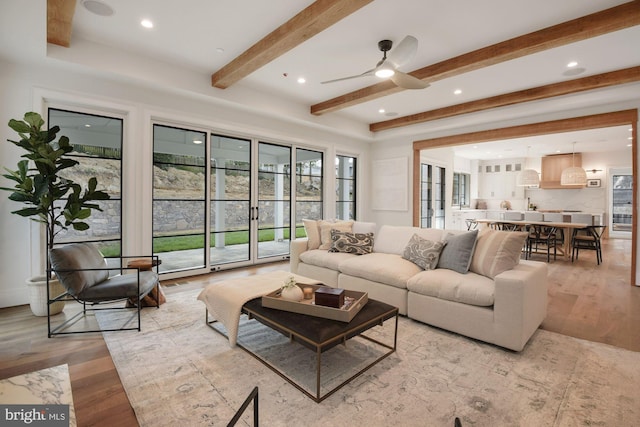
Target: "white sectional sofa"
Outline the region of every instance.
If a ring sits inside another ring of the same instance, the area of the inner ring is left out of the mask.
[[[310,241],[319,237],[311,235],[309,239],[297,239],[291,242],[290,264],[291,272],[322,281],[328,286],[367,292],[370,297],[397,306],[401,314],[425,323],[516,351],[521,350],[546,316],[547,304],[547,267],[545,263],[521,260],[516,235],[508,235],[501,231],[483,230],[477,237],[458,231],[384,225],[373,234],[373,252],[362,255],[329,251],[314,244],[309,248]],[[437,268],[425,270],[406,258],[406,249],[415,234],[429,242],[448,241],[441,253]],[[456,253],[458,242],[463,240],[475,241],[470,262],[466,266],[471,269],[464,274],[465,266],[453,265],[464,259],[464,253]],[[354,233],[370,232],[376,224],[354,222],[351,227]],[[444,269],[445,251],[448,264]]]

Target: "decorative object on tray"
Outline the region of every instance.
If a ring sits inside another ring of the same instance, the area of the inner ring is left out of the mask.
[[[284,282],[284,284],[280,292],[282,298],[287,300],[299,302],[304,298],[303,290],[296,284],[296,280],[293,276],[289,276]]]
[[[300,301],[287,300],[281,296],[281,289],[262,296],[262,306],[316,317],[320,317],[349,323],[368,301],[368,293],[362,292],[339,289],[343,294],[344,299],[342,304],[339,308],[321,305],[317,304],[315,300],[311,299],[303,299]],[[323,285],[305,284],[305,288],[311,288],[315,296],[318,295],[314,292],[320,288],[326,288]]]
[[[325,306],[336,308],[341,308],[344,304],[345,300],[345,296],[344,289],[335,288],[327,287],[322,287],[315,290],[315,304]]]

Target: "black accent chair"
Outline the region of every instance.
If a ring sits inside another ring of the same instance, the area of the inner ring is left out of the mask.
[[[547,262],[550,262],[551,249],[553,252],[554,261],[557,259],[557,248],[558,240],[556,235],[557,231],[555,227],[551,227],[544,225],[532,224],[528,226],[528,234],[525,247],[526,259],[530,258],[533,252],[538,252],[540,247],[546,249],[547,258]]]
[[[578,259],[579,251],[582,250],[594,250],[596,253],[596,258],[598,266],[602,261],[602,254],[601,239],[607,227],[603,225],[594,225],[579,229],[574,229],[572,236],[572,262]]]
[[[258,387],[255,387],[243,403],[232,419],[227,425],[227,427],[234,427],[247,408],[249,404],[253,401],[253,419],[254,427],[258,427],[259,425],[258,412],[259,414],[258,401]]]
[[[159,261],[157,256],[119,256],[120,267],[108,267],[106,260],[96,247],[89,243],[76,243],[53,248],[49,252],[50,267],[47,277],[54,273],[66,292],[52,296],[47,285],[48,313],[48,334],[49,338],[55,335],[79,333],[130,330],[141,330],[140,310],[143,304],[141,300],[155,288],[158,292],[159,282],[158,267]],[[89,313],[99,310],[127,310],[132,313],[119,328],[71,330],[67,329]],[[75,301],[82,304],[82,309],[67,320],[53,327],[49,306],[58,301]],[[130,267],[123,265],[129,258],[149,259],[151,265],[156,265],[156,271],[144,270],[138,267]],[[110,276],[110,271],[119,271],[120,274]],[[131,304],[112,304],[119,301],[128,302]],[[136,316],[137,324],[129,327]],[[135,271],[124,275],[124,271]],[[156,299],[156,309],[160,304]]]

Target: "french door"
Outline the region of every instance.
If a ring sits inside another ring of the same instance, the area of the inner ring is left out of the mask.
[[[209,261],[213,270],[287,258],[289,251],[289,240],[291,224],[291,160],[292,148],[287,146],[219,135],[211,135],[210,157],[211,161],[210,186],[210,246]]]
[[[611,190],[609,199],[611,203],[609,210],[611,213],[608,223],[609,231],[609,236],[613,238],[625,238],[630,239],[632,230],[633,216],[632,202],[633,194],[633,178],[631,168],[617,168],[609,170],[610,181],[608,186]]]

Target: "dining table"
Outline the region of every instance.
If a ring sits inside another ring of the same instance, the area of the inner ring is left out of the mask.
[[[578,229],[585,228],[591,224],[583,223],[565,222],[543,221],[521,220],[507,220],[501,219],[497,220],[493,219],[476,219],[476,223],[486,226],[490,226],[492,224],[507,224],[512,226],[515,231],[520,230],[524,231],[527,230],[527,226],[536,225],[558,229],[563,231],[564,238],[561,246],[558,248],[565,259],[570,258],[572,249],[571,245],[573,229]]]

